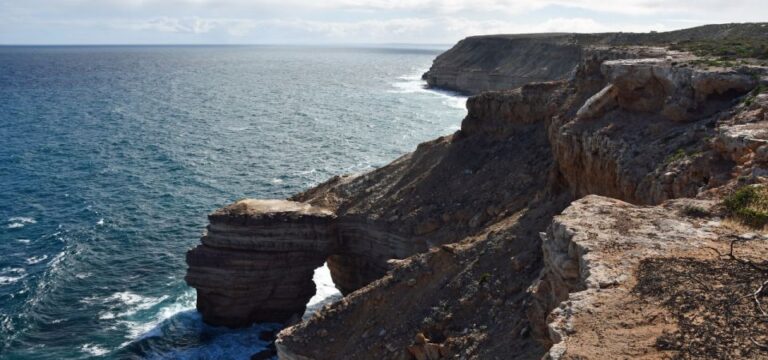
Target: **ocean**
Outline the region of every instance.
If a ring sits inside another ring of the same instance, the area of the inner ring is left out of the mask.
[[[194,309],[195,292],[184,283],[186,251],[197,244],[210,212],[239,198],[284,198],[338,174],[370,171],[415,148],[418,143],[456,131],[465,113],[465,97],[425,89],[420,77],[443,47],[419,47],[156,46],[0,47],[0,359],[247,359],[267,344],[258,337],[263,330],[278,330],[281,324],[257,324],[247,329],[233,330],[205,326]],[[336,295],[326,268],[316,271],[317,294],[311,306]]]

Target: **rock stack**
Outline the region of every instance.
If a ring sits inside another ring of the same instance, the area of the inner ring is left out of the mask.
[[[302,314],[306,304],[316,291],[312,278],[314,270],[322,265],[336,241],[335,216],[331,211],[302,203],[283,200],[242,200],[216,211],[209,216],[210,223],[198,246],[187,253],[189,269],[186,278],[189,285],[197,289],[197,308],[207,323],[232,327],[241,327],[257,322],[283,322],[295,314]]]

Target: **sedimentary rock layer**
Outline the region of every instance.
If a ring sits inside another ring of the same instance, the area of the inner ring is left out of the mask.
[[[710,179],[717,177],[722,159],[709,158],[701,146],[708,146],[701,140],[714,135],[712,125],[721,111],[733,106],[734,99],[754,88],[758,83],[748,71],[695,69],[685,63],[683,58],[613,60],[602,63],[600,74],[606,80],[604,88],[586,100],[575,114],[561,113],[554,118],[550,131],[550,139],[560,171],[577,197],[589,194],[597,194],[623,199],[635,203],[655,204],[671,198],[695,195],[709,184]],[[688,159],[691,163],[673,164],[676,157]]]
[[[570,76],[581,59],[582,48],[573,42],[569,35],[541,35],[539,36],[495,36],[473,37],[462,40],[451,49],[436,58],[432,67],[423,77],[430,86],[474,94],[482,91],[512,89],[531,82],[562,80]]]
[[[710,25],[676,31],[656,33],[612,33],[590,34],[560,33],[474,36],[464,39],[435,59],[432,66],[423,76],[430,86],[472,94],[488,91],[512,89],[531,82],[564,80],[570,78],[579,66],[589,55],[590,48],[610,49],[615,52],[622,52],[633,46],[668,46],[675,43],[706,40],[733,39],[737,41],[745,38],[766,40],[765,24],[724,24],[720,25]]]
[[[328,254],[336,245],[335,215],[331,211],[301,203],[281,200],[242,200],[218,210],[209,216],[210,224],[199,245],[187,253],[188,272],[186,278],[188,284],[197,289],[197,308],[207,323],[235,327],[246,326],[256,322],[281,322],[296,314],[302,313],[307,302],[315,292],[312,276],[315,269],[323,264]]]

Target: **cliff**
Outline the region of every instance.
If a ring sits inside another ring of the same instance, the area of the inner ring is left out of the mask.
[[[198,307],[207,323],[240,327],[255,321],[284,321],[299,313],[313,292],[310,270],[327,260],[334,281],[346,297],[280,332],[276,344],[280,359],[351,359],[664,358],[767,358],[768,329],[761,319],[765,296],[767,237],[737,221],[761,226],[768,222],[768,200],[749,200],[743,192],[759,193],[768,179],[768,68],[757,59],[745,59],[737,66],[709,62],[707,55],[656,47],[610,48],[582,47],[578,63],[566,79],[525,84],[514,89],[482,93],[467,100],[468,113],[458,132],[420,145],[416,150],[371,173],[337,177],[286,200],[243,200],[215,212],[200,245],[188,253],[188,283],[198,289]]]
[[[564,80],[572,76],[588,54],[596,49],[610,49],[624,59],[631,55],[631,47],[679,47],[687,49],[694,47],[699,50],[704,46],[724,41],[742,42],[746,39],[749,47],[756,45],[757,51],[767,41],[765,23],[751,24],[732,24],[710,25],[675,31],[656,33],[612,33],[590,34],[564,33],[474,36],[466,38],[435,59],[432,66],[423,76],[429,86],[471,94],[477,94],[483,91],[511,89],[533,82]]]

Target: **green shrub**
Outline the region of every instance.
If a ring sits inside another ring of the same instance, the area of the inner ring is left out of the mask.
[[[768,224],[768,188],[760,185],[748,185],[739,189],[725,199],[724,204],[731,216],[743,223],[751,227],[761,228]]]
[[[685,150],[681,149],[677,149],[674,153],[669,155],[665,160],[665,164],[669,164],[686,158],[688,155]]]
[[[736,39],[732,38],[730,39],[715,39],[705,40],[685,41],[672,45],[670,48],[674,50],[689,51],[699,56],[711,56],[718,57],[722,60],[730,60],[746,58],[768,59],[768,41],[757,38],[744,38]]]
[[[683,214],[690,217],[702,218],[709,217],[711,214],[708,210],[703,207],[695,205],[686,205],[683,209]]]
[[[768,92],[768,86],[761,84],[756,87],[744,98],[743,103],[748,106],[751,106],[758,95],[765,92]]]

